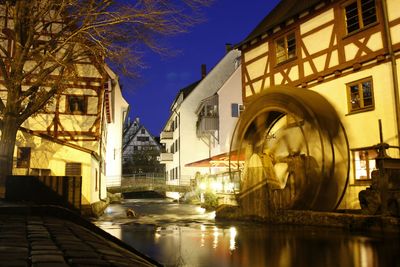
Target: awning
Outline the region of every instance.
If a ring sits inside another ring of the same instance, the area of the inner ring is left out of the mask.
[[[227,152],[204,159],[190,163],[186,164],[185,167],[229,167],[229,152]],[[237,168],[238,162],[241,166],[242,165],[244,160],[244,155],[242,155],[238,158],[236,151],[232,151],[234,152],[231,152],[231,167],[236,168]]]

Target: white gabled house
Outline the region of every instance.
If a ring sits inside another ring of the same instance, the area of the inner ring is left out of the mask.
[[[219,139],[218,134],[219,131],[215,131],[219,123],[215,118],[218,113],[218,105],[215,105],[215,98],[218,91],[231,77],[236,71],[240,65],[239,61],[240,53],[238,50],[234,49],[228,52],[207,75],[203,75],[203,79],[188,86],[180,91],[171,106],[171,114],[160,136],[160,142],[165,144],[166,152],[161,154],[161,162],[166,164],[166,175],[168,184],[187,185],[194,179],[197,172],[201,173],[208,172],[209,168],[204,166],[194,167],[188,165],[194,162],[211,157],[213,145]],[[205,105],[204,116],[208,116],[207,120],[201,120],[196,112],[200,110],[203,99]],[[211,129],[208,135],[199,134],[202,127]],[[235,103],[240,104],[240,98]],[[210,100],[210,105],[205,103]],[[220,134],[224,134],[225,128]]]
[[[122,94],[117,75],[112,70],[106,66],[106,70],[110,78],[107,86],[112,90],[105,92],[105,99],[108,103],[106,106],[107,136],[106,137],[105,160],[104,165],[106,180],[106,186],[109,187],[121,185],[122,170],[123,128],[129,112],[129,105],[124,98]]]
[[[210,190],[220,195],[220,197],[226,197],[225,202],[230,203],[228,199],[233,197],[233,194],[238,187],[239,175],[230,174],[229,172],[236,169],[233,165],[237,162],[229,162],[230,149],[233,133],[238,120],[243,108],[242,102],[241,77],[241,71],[240,62],[238,59],[236,69],[223,85],[219,88],[217,92],[201,101],[196,111],[197,117],[196,129],[198,137],[202,139],[209,146],[209,157],[200,159],[185,166],[190,167],[203,167],[200,173],[203,178],[200,185],[203,190]]]

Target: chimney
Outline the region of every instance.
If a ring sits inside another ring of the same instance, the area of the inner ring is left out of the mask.
[[[230,43],[226,43],[225,45],[226,53],[230,52],[232,49],[232,44]]]
[[[202,79],[206,77],[207,73],[206,66],[206,64],[202,64],[201,67],[201,77]]]

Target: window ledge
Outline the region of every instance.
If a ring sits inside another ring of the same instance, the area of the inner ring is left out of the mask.
[[[354,182],[348,185],[351,186],[370,186],[372,183],[372,179],[364,179],[362,180],[357,180]]]
[[[374,27],[379,24],[378,20],[377,22],[375,22],[369,25],[352,32],[347,34],[348,35],[343,36],[343,40],[352,36],[357,35],[357,34],[366,30],[370,28]]]
[[[293,61],[297,60],[297,56],[290,58],[278,63],[277,63],[275,67],[279,67],[288,63],[292,61]]]
[[[350,112],[344,115],[347,116],[360,113],[364,112],[373,111],[375,109],[374,106],[372,107],[370,107],[358,109]]]

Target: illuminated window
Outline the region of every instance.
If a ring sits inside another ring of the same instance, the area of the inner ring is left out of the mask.
[[[376,164],[375,159],[377,156],[377,152],[374,150],[353,150],[353,159],[355,175],[355,180],[366,180],[371,179],[371,174],[373,170],[376,170]]]
[[[280,38],[275,41],[276,53],[276,61],[278,64],[285,61],[296,57],[296,41],[295,34],[294,32]]]
[[[67,113],[76,114],[86,114],[87,110],[87,100],[85,96],[72,95],[68,95],[67,97],[66,110]]]
[[[349,112],[353,112],[361,110],[370,110],[374,108],[374,104],[373,87],[372,78],[368,78],[347,84],[348,104]]]
[[[377,20],[376,13],[375,0],[357,0],[345,6],[345,11],[346,25],[347,33],[351,33],[363,28],[376,22]]]
[[[31,149],[30,147],[18,147],[17,152],[17,163],[16,161],[17,168],[29,168],[30,165]]]

